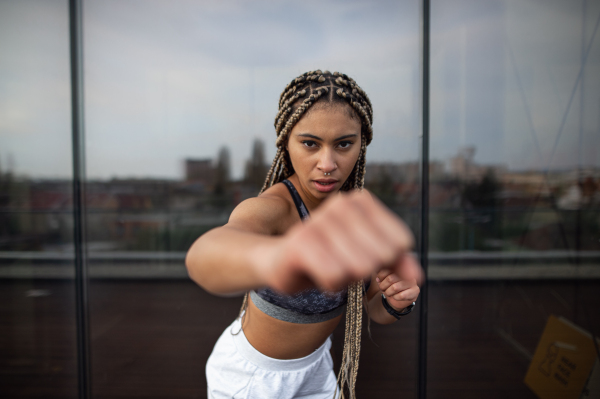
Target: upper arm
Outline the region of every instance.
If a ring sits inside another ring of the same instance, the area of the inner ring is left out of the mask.
[[[250,232],[267,235],[276,235],[282,233],[282,222],[289,213],[289,203],[280,197],[269,195],[263,195],[258,197],[250,198],[240,203],[233,211],[226,226],[237,229]]]

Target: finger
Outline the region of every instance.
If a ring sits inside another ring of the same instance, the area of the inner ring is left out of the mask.
[[[392,265],[397,255],[397,250],[383,234],[380,230],[355,203],[348,202],[337,212],[341,213],[340,218],[345,228],[345,234],[352,238],[353,246],[349,251],[358,252],[362,252],[369,259],[368,270],[363,272],[363,277],[369,274],[375,269],[377,269],[384,265]]]
[[[377,224],[382,231],[385,237],[403,250],[410,250],[414,245],[414,238],[411,231],[401,219],[387,208],[384,204],[375,197],[366,193],[362,193],[354,195],[355,202],[367,216],[367,218]]]
[[[384,279],[379,283],[379,287],[382,292],[384,292],[391,286],[396,283],[400,281],[400,280],[399,276],[393,273],[391,273]]]
[[[332,255],[331,251],[329,251],[323,243],[323,237],[319,234],[314,234],[312,244],[306,246],[304,251],[302,251],[303,255],[301,268],[308,274],[309,278],[314,281],[318,288],[327,291],[333,291],[342,286],[347,279],[347,273],[344,272],[344,268],[339,259]]]
[[[416,259],[412,254],[405,254],[399,258],[394,271],[400,278],[402,280],[409,280],[413,279],[417,281],[417,284],[422,284],[424,278],[424,274],[422,269],[420,265]]]
[[[413,302],[417,300],[420,292],[420,290],[418,286],[414,286],[410,288],[398,293],[388,297],[393,299],[397,301],[413,301]]]
[[[364,192],[347,195],[341,195],[328,201],[319,217],[324,218],[331,213],[342,212],[342,221],[347,227],[346,232],[353,237],[358,249],[362,249],[376,263],[375,267],[395,264],[398,255],[407,250],[407,246],[412,245],[412,235],[399,218],[386,209],[383,205]]]
[[[331,252],[325,249],[323,243],[323,238],[318,231],[311,231],[311,229],[303,229],[300,234],[296,235],[293,240],[294,244],[287,248],[286,260],[287,270],[281,270],[278,276],[280,280],[293,280],[303,275],[308,277],[316,285],[320,288],[326,290],[330,290],[342,284],[344,277],[343,269],[336,258],[331,255]],[[288,281],[283,290],[289,292],[292,283]]]
[[[416,286],[416,282],[415,280],[411,280],[409,281],[399,281],[391,285],[384,291],[382,290],[384,294],[388,297],[392,297],[397,294],[414,286]]]
[[[367,244],[367,248],[382,266],[389,266],[393,264],[400,253],[403,249],[399,244],[397,239],[390,234],[390,230],[385,226],[391,222],[389,218],[385,219],[374,217],[372,212],[369,212],[369,206],[373,206],[372,201],[366,204],[360,201],[355,201],[350,203],[352,210],[349,214],[353,216],[354,220],[349,221],[349,223],[355,223],[362,228],[356,232],[361,236],[361,241]]]
[[[353,227],[347,225],[347,220],[345,220],[344,215],[339,212],[333,212],[327,222],[327,231],[325,234],[330,248],[334,256],[338,257],[350,275],[351,279],[361,279],[371,274],[372,270],[376,265],[376,260],[369,254],[367,244],[354,234],[349,233]]]
[[[376,276],[376,280],[378,283],[384,280],[388,275],[393,273],[393,270],[388,268],[382,268],[384,269],[380,269]]]

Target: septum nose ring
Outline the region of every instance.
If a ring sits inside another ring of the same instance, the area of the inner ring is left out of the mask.
[[[324,172],[325,177],[326,176],[331,175],[331,173],[326,173]]]

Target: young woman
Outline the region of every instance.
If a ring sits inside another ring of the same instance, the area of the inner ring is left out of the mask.
[[[207,291],[219,295],[246,294],[240,316],[220,337],[206,365],[209,398],[335,398],[339,383],[346,384],[353,398],[359,357],[363,304],[370,319],[382,324],[392,323],[411,311],[419,294],[420,266],[409,253],[413,244],[412,235],[403,222],[363,189],[367,146],[372,138],[372,108],[366,93],[350,78],[343,74],[317,71],[306,72],[291,82],[282,93],[275,122],[277,153],[260,194],[239,204],[232,213],[228,223],[201,236],[192,246],[187,254],[186,263],[190,277]],[[346,309],[346,332],[341,369],[337,381],[333,372],[329,337],[340,321]]]

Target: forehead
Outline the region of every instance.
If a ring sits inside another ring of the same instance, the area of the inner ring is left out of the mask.
[[[361,120],[359,116],[356,112],[351,105],[344,101],[329,101],[322,99],[318,101],[306,110],[305,115],[307,115],[318,110],[332,110],[340,112],[344,112],[351,118],[355,119],[360,122]]]
[[[319,136],[334,136],[352,134],[356,134],[360,135],[361,129],[361,124],[359,120],[351,115],[346,108],[350,106],[342,106],[336,105],[334,106],[319,107],[312,109],[299,120],[291,131],[292,135],[296,135],[304,133],[308,133]]]

